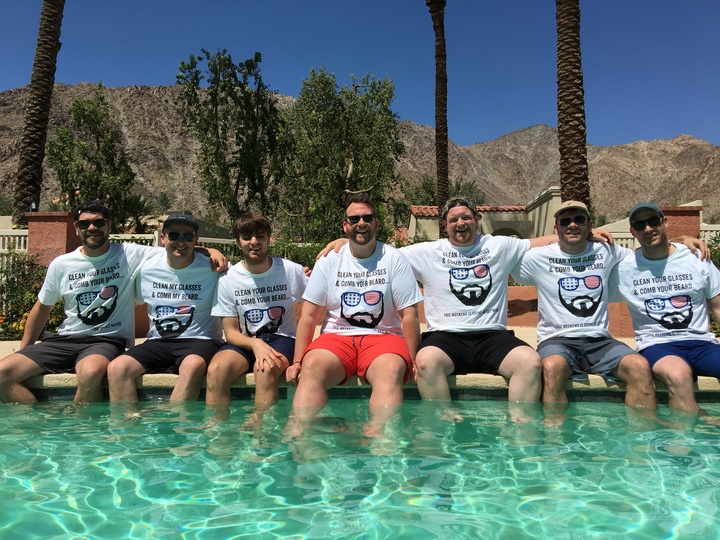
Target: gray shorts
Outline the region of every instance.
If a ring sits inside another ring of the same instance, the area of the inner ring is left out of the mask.
[[[538,346],[538,352],[543,359],[552,355],[559,355],[564,357],[575,373],[571,378],[580,379],[585,378],[588,373],[596,374],[608,379],[618,380],[610,374],[619,364],[624,357],[630,354],[638,354],[634,350],[624,343],[609,337],[557,337],[544,340]]]
[[[43,341],[28,346],[16,352],[29,358],[35,362],[48,373],[65,373],[74,371],[77,363],[84,358],[91,355],[100,355],[111,361],[125,350],[125,340],[120,338],[79,336],[64,336],[53,334],[48,337],[44,337]]]

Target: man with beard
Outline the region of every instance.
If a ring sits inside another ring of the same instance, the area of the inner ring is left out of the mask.
[[[615,377],[626,382],[625,404],[630,407],[655,409],[656,402],[651,372],[645,359],[625,344],[612,338],[609,332],[608,308],[609,278],[614,267],[632,251],[609,243],[587,241],[592,227],[592,222],[586,205],[578,201],[565,201],[554,214],[558,243],[532,249],[527,252],[511,274],[519,284],[536,285],[538,293],[538,352],[542,359],[543,385],[543,401],[556,419],[560,414],[559,409],[567,405],[566,382],[569,377],[586,378],[588,372],[607,377]]]
[[[261,419],[264,410],[278,400],[278,378],[285,372],[294,353],[296,326],[294,306],[301,298],[308,281],[301,266],[288,260],[269,256],[271,224],[264,216],[251,212],[244,212],[233,223],[233,234],[243,256],[241,263],[234,266],[219,280],[217,297],[212,310],[213,315],[221,318],[226,342],[214,356],[208,368],[206,399],[208,405],[219,406],[218,412],[223,411],[231,401],[231,384],[243,374],[253,369],[255,381],[255,423]]]
[[[720,321],[720,271],[709,261],[702,261],[685,246],[668,241],[666,227],[667,219],[659,207],[647,201],[634,206],[629,213],[630,230],[642,248],[618,264],[615,275],[620,291],[627,302],[632,319],[638,351],[647,359],[655,376],[666,384],[671,407],[697,414],[699,410],[694,394],[694,377],[701,376],[720,377],[720,347],[715,336],[710,332],[708,310],[716,322]]]
[[[158,248],[128,243],[110,243],[111,213],[100,200],[81,203],[73,211],[75,230],[82,244],[76,251],[55,258],[49,266],[37,301],[29,314],[25,327],[20,350],[0,360],[0,399],[4,402],[35,402],[35,397],[23,383],[31,377],[45,373],[61,373],[75,371],[79,382],[74,400],[81,403],[103,400],[102,384],[109,362],[135,340],[133,279],[135,272],[145,258],[162,251]],[[35,343],[46,323],[53,306],[62,299],[64,303],[65,317],[56,334],[46,337],[41,343]],[[213,264],[224,267],[227,259],[213,249]]]
[[[422,298],[409,265],[397,250],[376,240],[378,221],[373,204],[366,193],[348,196],[342,227],[349,240],[349,244],[317,262],[303,296],[304,302],[298,326],[293,363],[286,372],[288,382],[299,381],[293,402],[293,417],[289,430],[291,434],[300,434],[327,402],[329,388],[345,382],[353,375],[358,375],[373,387],[370,399],[371,418],[367,433],[380,433],[389,417],[403,401],[402,385],[409,376],[419,340],[419,325],[417,307]],[[312,342],[315,328],[326,312],[320,336]]]
[[[171,214],[163,224],[160,238],[165,249],[163,255],[150,258],[140,268],[136,283],[136,297],[147,305],[150,327],[145,342],[133,347],[110,363],[108,370],[108,383],[111,402],[134,402],[138,399],[136,378],[145,373],[175,373],[179,376],[170,398],[171,402],[194,400],[198,397],[207,365],[222,343],[222,330],[219,319],[210,316],[220,273],[211,271],[208,257],[194,251],[197,241],[198,222],[191,215]]]

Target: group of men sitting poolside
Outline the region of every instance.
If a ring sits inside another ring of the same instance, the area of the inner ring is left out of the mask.
[[[629,211],[630,231],[641,246],[634,252],[593,233],[591,216],[583,202],[565,201],[554,214],[556,234],[529,240],[478,234],[478,208],[467,198],[451,198],[441,212],[448,238],[394,248],[376,240],[379,219],[367,194],[349,195],[341,223],[346,238],[329,244],[308,278],[299,264],[269,255],[271,226],[266,217],[247,211],[234,222],[233,233],[244,259],[230,268],[219,251],[197,247],[199,223],[187,214],[171,214],[161,227],[162,248],[110,243],[111,212],[98,200],[79,205],[73,213],[81,248],[53,260],[26,324],[20,350],[0,360],[0,399],[4,402],[31,402],[36,399],[25,384],[34,375],[75,371],[78,379],[76,402],[102,401],[106,375],[111,402],[137,402],[137,378],[144,373],[178,373],[170,401],[197,400],[206,376],[206,402],[220,410],[230,405],[232,383],[247,371],[255,374],[256,422],[277,399],[280,378],[296,385],[289,432],[301,433],[328,401],[328,390],[356,375],[371,385],[369,429],[379,431],[403,401],[403,383],[415,379],[421,398],[450,404],[449,374],[494,373],[507,378],[511,420],[526,421],[523,405],[543,399],[551,417],[563,415],[567,379],[592,373],[626,382],[625,405],[646,412],[656,408],[653,375],[667,386],[670,407],[697,415],[700,410],[694,396],[694,380],[698,375],[720,377],[720,345],[709,329],[709,315],[720,322],[720,271],[694,253],[705,244],[691,237],[671,244],[666,231],[667,219],[654,203],[639,203]],[[507,330],[508,277],[520,283],[536,285],[538,293],[538,351]],[[609,335],[608,302],[626,300],[635,329],[637,352]],[[134,346],[134,302],[146,302],[150,325],[146,341]],[[66,317],[57,332],[36,343],[54,305],[63,299]],[[417,305],[424,300],[427,331],[421,335]],[[302,300],[302,310],[296,322],[294,305]],[[462,420],[447,406],[447,418]],[[320,336],[312,338],[322,320]]]

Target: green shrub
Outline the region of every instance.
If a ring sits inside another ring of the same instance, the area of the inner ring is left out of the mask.
[[[284,258],[310,268],[314,267],[316,257],[319,252],[324,248],[326,244],[320,243],[304,243],[290,242],[282,238],[277,238],[272,241],[270,248],[271,255]]]
[[[46,273],[46,268],[39,263],[36,256],[30,256],[24,253],[11,250],[1,256],[0,267],[0,340],[20,340],[23,334],[28,315],[35,302]],[[51,312],[44,330],[56,331],[64,316],[62,303],[58,303]]]

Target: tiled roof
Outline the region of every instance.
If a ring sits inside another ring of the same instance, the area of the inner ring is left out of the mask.
[[[411,214],[417,218],[435,218],[439,217],[439,214],[437,206],[411,205]],[[520,206],[516,205],[514,206],[477,206],[476,208],[478,213],[501,212],[525,212],[526,208],[525,206]]]

